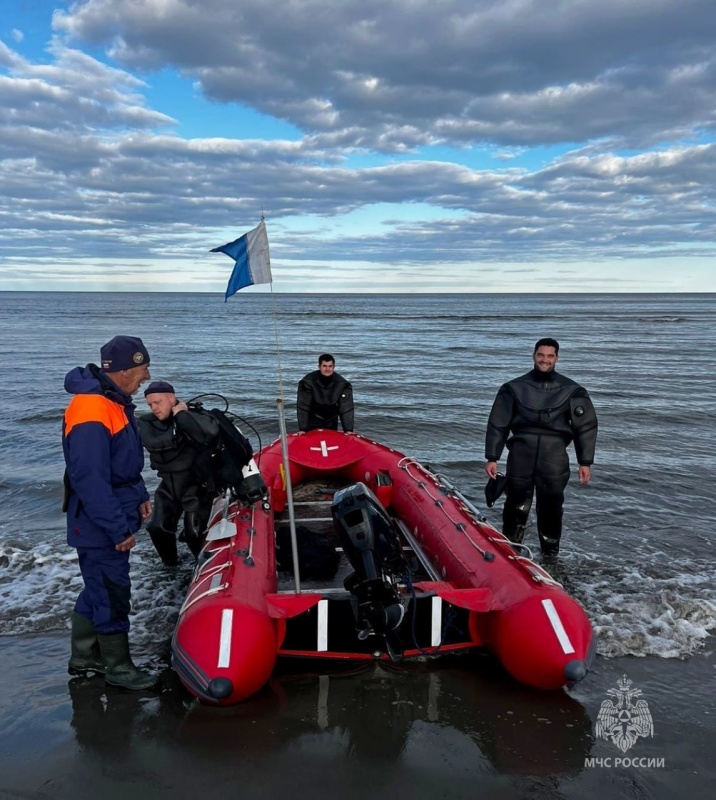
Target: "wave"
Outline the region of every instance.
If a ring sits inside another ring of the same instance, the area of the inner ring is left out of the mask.
[[[652,317],[638,317],[636,318],[638,322],[659,323],[665,323],[669,324],[674,323],[679,323],[688,321],[687,318],[676,316],[656,316]]]
[[[569,550],[552,574],[583,604],[595,629],[598,653],[607,658],[626,656],[657,656],[663,658],[685,658],[699,651],[716,627],[716,572],[710,562],[665,562],[663,556],[647,558],[643,563],[606,562],[594,555]],[[0,595],[4,598],[0,614],[0,636],[66,629],[78,593],[82,585],[75,552],[58,541],[29,547],[5,543],[0,546]],[[181,566],[175,570],[161,567],[151,545],[143,535],[131,556],[133,599],[132,635],[137,641],[149,643],[170,638],[193,568],[193,557],[183,551]]]
[[[699,564],[689,560],[675,561],[662,552],[646,554],[641,549],[642,561],[635,563],[624,561],[606,562],[592,555],[572,553],[565,558],[555,575],[569,592],[585,607],[595,630],[598,653],[607,658],[626,656],[655,656],[663,658],[685,658],[701,650],[716,627],[716,573],[710,561]]]
[[[15,635],[68,629],[70,617],[82,585],[76,551],[58,541],[27,547],[16,542],[10,543],[0,543],[0,595],[4,599],[0,608],[0,635]],[[194,558],[184,552],[180,568],[169,570],[161,566],[147,537],[142,534],[130,560],[132,584],[132,636],[139,640],[151,642],[170,638],[193,570]]]
[[[29,424],[52,423],[59,423],[63,419],[64,409],[49,409],[17,418],[16,422]]]

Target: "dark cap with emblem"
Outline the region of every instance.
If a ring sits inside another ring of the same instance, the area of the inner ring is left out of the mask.
[[[101,347],[100,353],[101,359],[101,366],[104,371],[110,373],[131,369],[135,367],[149,365],[150,361],[149,354],[141,339],[137,337],[120,335],[115,337]]]
[[[145,397],[151,394],[158,393],[163,393],[176,394],[173,386],[169,383],[165,381],[154,381],[145,389],[144,394]]]

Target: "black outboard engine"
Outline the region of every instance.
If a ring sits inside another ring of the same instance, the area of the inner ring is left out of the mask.
[[[388,515],[376,497],[366,485],[358,482],[336,492],[331,508],[335,528],[339,536],[344,552],[355,571],[345,579],[344,586],[355,599],[354,611],[359,638],[363,639],[372,634],[385,635],[399,626],[403,618],[405,609],[395,585],[398,578],[406,573],[407,568],[397,534]],[[390,652],[390,641],[386,640]]]

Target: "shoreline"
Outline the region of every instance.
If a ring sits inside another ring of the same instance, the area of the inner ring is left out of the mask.
[[[127,798],[190,798],[209,789],[213,797],[255,796],[260,797],[363,798],[368,786],[372,797],[386,798],[409,789],[410,798],[531,797],[535,786],[553,786],[560,797],[633,797],[635,777],[651,797],[703,796],[716,777],[711,747],[716,731],[712,694],[716,658],[709,648],[685,660],[625,657],[613,659],[597,658],[592,673],[570,692],[540,692],[515,685],[485,659],[442,661],[399,669],[374,666],[330,675],[279,670],[266,688],[253,699],[226,709],[203,708],[187,694],[170,668],[162,672],[162,691],[130,692],[105,688],[102,678],[70,681],[65,671],[70,643],[65,632],[0,637],[0,671],[6,691],[0,701],[0,798]],[[654,735],[641,739],[623,755],[612,742],[595,737],[594,724],[607,692],[624,673],[642,690],[653,717]],[[623,756],[664,761],[663,769],[585,767],[588,758],[613,760]]]

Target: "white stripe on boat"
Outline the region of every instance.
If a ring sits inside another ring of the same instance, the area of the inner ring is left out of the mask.
[[[431,645],[436,647],[441,644],[442,605],[442,598],[436,595],[432,599],[431,641]]]
[[[230,663],[230,654],[232,635],[233,613],[233,609],[223,609],[222,613],[221,624],[219,648],[219,654],[217,668],[227,668]]]
[[[575,650],[564,627],[551,599],[543,599],[542,603],[555,633],[565,654],[575,653]]]
[[[328,650],[328,644],[327,640],[328,632],[328,600],[323,599],[318,602],[317,617],[317,651],[324,652]]]

